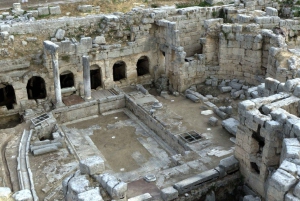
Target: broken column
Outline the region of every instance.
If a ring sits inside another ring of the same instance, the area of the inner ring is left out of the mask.
[[[59,70],[58,57],[58,53],[57,51],[59,47],[58,45],[50,41],[44,41],[44,48],[47,52],[51,54],[51,58],[53,71],[54,83],[55,94],[56,100],[55,106],[58,107],[60,107],[64,105],[62,101],[61,90],[60,79]]]
[[[90,75],[90,71],[89,56],[82,56],[83,70],[84,86],[84,90],[85,98],[86,100],[91,99],[91,86]]]

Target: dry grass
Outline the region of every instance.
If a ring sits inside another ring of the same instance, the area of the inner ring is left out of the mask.
[[[186,2],[191,0],[176,1],[170,0],[158,1],[160,0],[153,0],[150,2],[143,2],[146,0],[128,0],[125,2],[120,3],[116,0],[112,0],[112,2],[103,2],[106,0],[82,0],[81,2],[77,2],[67,3],[60,4],[62,14],[56,16],[50,15],[37,18],[39,19],[58,18],[66,15],[71,16],[84,16],[90,14],[97,14],[95,13],[82,13],[76,10],[79,5],[87,5],[100,6],[100,13],[106,14],[111,13],[117,12],[121,12],[125,13],[130,11],[134,7],[141,5],[145,5],[145,8],[149,7],[153,7],[153,5],[157,6],[172,5],[179,2]],[[14,48],[8,50],[10,54],[4,58],[16,58],[20,56],[31,55],[33,51],[35,54],[41,49],[40,44],[42,44],[42,41],[49,39],[49,36],[39,35],[41,36],[32,36],[38,38],[37,42],[28,42],[27,46],[24,46],[21,44],[23,40],[32,35],[16,35],[15,37]],[[79,33],[83,35],[87,34],[92,37],[94,36],[90,33]],[[110,37],[106,37],[108,42],[117,42],[115,41],[110,41]],[[49,6],[56,5],[55,3],[48,3]],[[29,10],[36,9],[35,7],[30,7]],[[0,55],[0,59],[4,57]],[[117,43],[120,43],[119,38]]]
[[[99,0],[86,0],[88,1],[73,3],[66,4],[62,4],[60,5],[63,15],[64,15],[69,12],[70,13],[69,16],[82,16],[86,15],[86,14],[78,12],[77,9],[78,5],[87,5],[100,6],[100,13],[106,13],[121,12],[125,13],[129,11],[134,7],[137,5],[141,5],[142,4],[146,6],[149,6],[141,1],[143,0],[129,0],[125,2],[119,3],[115,2],[109,3],[111,2],[103,2]]]
[[[122,2],[117,2],[117,0],[112,0],[112,2],[103,1],[99,0],[89,0],[80,2],[75,3],[61,4],[60,5],[62,12],[63,16],[64,15],[69,12],[69,16],[82,16],[87,15],[77,11],[78,4],[79,5],[87,5],[100,6],[100,13],[104,13],[104,14],[116,12],[121,12],[125,13],[130,11],[133,7],[141,5],[143,5],[147,8],[148,7],[158,7],[166,5],[175,5],[175,3],[189,2],[192,0],[180,0],[182,1],[166,0],[162,1],[156,0],[149,2],[146,0],[129,0]]]
[[[100,6],[100,12],[103,13],[123,12],[127,12],[129,11],[136,5],[142,4],[142,1],[136,0],[131,0],[121,3],[114,3],[104,2],[97,0],[87,0],[87,1],[75,3],[61,4],[60,6],[63,14],[70,12],[70,15],[68,16],[80,16],[84,15],[84,14],[77,11],[77,10],[78,5],[87,5]]]

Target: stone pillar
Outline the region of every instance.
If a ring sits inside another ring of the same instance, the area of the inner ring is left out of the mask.
[[[58,107],[63,106],[62,98],[61,93],[60,75],[59,72],[58,55],[58,54],[56,51],[55,54],[51,54],[52,64],[54,80],[55,95],[56,99],[56,106]]]
[[[59,70],[58,57],[58,53],[57,51],[59,47],[58,45],[50,41],[44,41],[44,46],[45,50],[51,54],[51,60],[53,71],[54,86],[56,102],[55,105],[57,107],[65,106],[64,105],[62,101],[61,91],[60,78]]]
[[[85,98],[86,100],[91,99],[91,86],[90,75],[90,71],[89,56],[82,56],[83,70],[83,75],[84,81],[83,79],[84,85],[84,92]]]

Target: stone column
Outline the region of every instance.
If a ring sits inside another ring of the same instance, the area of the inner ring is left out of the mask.
[[[56,102],[55,105],[57,107],[65,106],[64,105],[62,101],[61,90],[60,80],[59,69],[58,58],[58,54],[57,49],[58,51],[59,46],[54,43],[50,41],[44,41],[44,47],[48,53],[49,52],[51,55],[51,61],[53,70],[54,86]]]
[[[54,80],[54,86],[55,90],[56,102],[57,107],[59,107],[63,105],[61,93],[61,89],[60,78],[59,69],[58,58],[58,54],[56,51],[55,54],[51,54],[52,64]]]
[[[91,86],[90,75],[90,71],[89,56],[82,56],[83,70],[83,75],[84,81],[83,79],[84,85],[84,92],[85,98],[86,100],[91,99]]]

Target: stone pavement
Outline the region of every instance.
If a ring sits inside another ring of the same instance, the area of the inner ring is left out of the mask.
[[[62,128],[68,140],[74,148],[75,153],[79,160],[81,160],[89,157],[92,156],[98,155],[99,156],[102,158],[104,158],[100,151],[97,148],[89,137],[89,135],[91,135],[94,129],[98,129],[100,127],[95,127],[87,129],[86,129],[84,133],[78,129],[71,128],[65,127],[67,126],[62,126]]]

